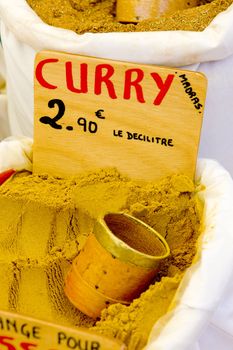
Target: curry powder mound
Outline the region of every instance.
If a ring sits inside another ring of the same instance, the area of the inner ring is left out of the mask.
[[[200,0],[200,6],[176,12],[170,15],[158,17],[150,20],[145,20],[137,24],[122,24],[117,22],[115,16],[115,0],[31,0],[27,0],[28,3],[43,21],[50,25],[71,30],[79,34],[90,32],[94,33],[103,32],[112,32],[155,31],[180,30],[193,31],[201,31],[206,28],[216,15],[225,10],[232,4],[233,0]]]
[[[168,311],[183,274],[187,268],[191,265],[196,252],[196,245],[200,232],[202,212],[202,204],[198,198],[198,192],[192,181],[184,175],[175,175],[164,179],[159,182],[136,182],[122,175],[115,169],[101,169],[95,172],[85,173],[77,177],[65,179],[44,175],[31,175],[27,173],[18,174],[0,187],[0,276],[1,282],[0,309],[21,313],[36,318],[69,326],[90,327],[102,334],[123,339],[130,349],[141,349],[147,341],[151,329],[156,321]],[[88,234],[92,232],[95,220],[106,213],[124,211],[135,216],[151,226],[167,240],[171,250],[171,256],[160,264],[160,272],[148,290],[128,306],[116,304],[103,311],[101,319],[97,324],[70,304],[64,293],[64,280],[73,260],[85,243]]]

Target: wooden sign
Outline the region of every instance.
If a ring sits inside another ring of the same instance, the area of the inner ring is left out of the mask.
[[[136,64],[54,52],[44,51],[37,55],[35,63],[35,124],[34,147],[34,172],[64,176],[75,175],[84,171],[107,167],[117,167],[119,171],[135,179],[153,180],[175,173],[184,173],[192,178],[194,176],[206,93],[206,79],[202,74],[178,69]]]
[[[74,329],[60,326],[37,320],[8,312],[0,311],[0,349],[9,350],[65,350],[74,349],[79,350],[83,349],[88,350],[123,350],[127,348],[119,341],[102,336],[85,329]]]

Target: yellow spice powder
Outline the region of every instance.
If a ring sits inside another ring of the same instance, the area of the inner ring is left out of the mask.
[[[132,181],[118,173],[117,169],[102,169],[96,172],[86,173],[74,178],[64,179],[43,175],[39,176],[26,173],[18,174],[10,181],[0,187],[0,277],[2,281],[0,297],[0,309],[18,312],[33,317],[69,326],[93,327],[95,331],[123,339],[130,349],[141,349],[147,341],[149,333],[154,323],[167,311],[176,291],[183,273],[192,262],[196,250],[195,246],[199,233],[202,207],[198,199],[194,185],[190,179],[182,175],[175,175],[156,183],[141,183]],[[74,258],[85,242],[88,235],[92,230],[95,219],[109,211],[122,211],[132,214],[151,226],[165,237],[171,249],[171,256],[161,264],[161,269],[154,284],[128,307],[118,304],[114,305],[103,311],[101,318],[97,324],[72,306],[64,294],[64,280]],[[140,329],[143,321],[143,331]]]
[[[146,344],[151,330],[157,320],[167,312],[179,285],[182,276],[178,274],[174,277],[164,277],[161,281],[151,286],[147,291],[143,293],[139,299],[135,299],[129,307],[119,304],[113,305],[103,311],[101,319],[96,325],[93,330],[101,334],[111,336],[121,340],[126,344],[128,350],[138,350],[143,348]]]
[[[177,11],[172,14],[159,17],[149,20],[145,20],[137,24],[122,24],[117,22],[115,17],[116,7],[116,0],[27,0],[28,3],[43,21],[50,25],[71,30],[79,34],[90,32],[96,33],[101,32],[120,32],[147,31],[176,30],[201,31],[205,29],[214,18],[221,12],[225,10],[232,4],[232,0],[199,0],[200,6],[180,11]]]

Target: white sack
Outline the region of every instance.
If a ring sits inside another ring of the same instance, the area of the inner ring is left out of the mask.
[[[217,162],[210,160],[199,160],[197,168],[197,180],[204,186],[200,194],[205,202],[204,218],[205,230],[200,238],[199,253],[199,259],[195,265],[188,269],[176,295],[177,306],[171,313],[166,315],[156,323],[151,333],[149,343],[144,350],[231,350],[233,346],[233,321],[232,317],[233,309],[233,284],[230,280],[233,276],[233,256],[232,252],[233,242],[233,182],[230,175]],[[29,158],[31,165],[32,139],[15,139],[11,138],[0,143],[0,172],[10,167],[17,168],[20,163],[27,169]],[[209,346],[211,339],[215,340],[214,346]],[[221,340],[217,334],[221,332]],[[226,348],[222,344],[229,344]]]
[[[18,171],[25,170],[32,171],[32,139],[25,137],[20,137],[16,138],[12,137],[9,137],[0,142],[0,173],[10,169],[13,169]]]
[[[206,341],[209,336],[209,331],[216,336],[216,331],[212,330],[214,325],[225,333],[224,340],[220,343],[216,344],[216,349],[220,349],[227,350],[221,344],[229,338],[233,337],[233,328],[228,327],[233,324],[232,316],[233,310],[233,285],[231,281],[233,274],[233,182],[230,175],[216,162],[211,160],[199,160],[197,170],[196,180],[206,187],[199,193],[205,202],[204,219],[204,232],[200,239],[199,255],[199,259],[197,263],[188,269],[182,281],[176,297],[177,306],[174,311],[164,317],[155,325],[150,337],[151,344],[146,347],[147,350],[192,350],[196,349],[205,350],[214,350]],[[233,347],[233,339],[231,339],[231,350]],[[228,292],[228,299],[224,298]],[[222,306],[219,305],[221,301]]]
[[[182,67],[192,70],[205,72],[209,80],[209,87],[199,156],[218,159],[233,175],[233,139],[232,135],[233,129],[233,100],[232,96],[233,86],[233,5],[226,11],[218,15],[204,32],[187,32],[181,31],[130,33],[103,33],[78,35],[71,31],[58,28],[51,27],[43,23],[27,4],[25,0],[0,0],[0,14],[2,21],[1,32],[7,68],[7,76],[10,126],[13,135],[21,135],[32,136],[33,130],[33,67],[35,54],[42,49],[48,49],[127,61]]]

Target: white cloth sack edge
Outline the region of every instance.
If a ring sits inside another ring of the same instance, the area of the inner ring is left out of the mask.
[[[233,54],[233,43],[232,39],[233,25],[233,4],[225,11],[219,14],[203,32],[179,31],[147,32],[119,33],[87,33],[82,35],[78,35],[72,31],[53,27],[46,24],[34,13],[25,0],[0,0],[0,15],[2,20],[9,30],[16,36],[18,40],[30,46],[37,51],[48,48],[48,49],[112,59],[142,63],[148,63],[176,66],[183,66],[203,62],[223,59]]]
[[[199,258],[196,264],[191,267],[187,270],[178,290],[175,299],[176,308],[170,313],[166,315],[156,323],[151,333],[149,345],[145,348],[148,350],[185,350],[194,345],[211,319],[213,314],[216,310],[224,295],[233,275],[233,256],[232,252],[233,242],[233,182],[229,173],[216,162],[212,160],[203,160],[198,160],[197,172],[196,179],[207,188],[199,193],[205,202],[204,219],[205,227],[204,231],[199,240]]]
[[[32,152],[33,140],[29,138],[23,137],[9,137],[0,142],[0,173],[10,169],[13,169],[18,171],[25,170],[32,171]]]
[[[175,302],[176,306],[174,310],[159,320],[155,325],[151,333],[149,343],[145,349],[148,350],[186,350],[196,342],[219,304],[233,274],[233,256],[232,252],[233,240],[233,182],[231,177],[228,172],[215,161],[211,160],[198,160],[196,180],[206,187],[199,193],[205,202],[204,219],[205,226],[204,233],[200,236],[199,253],[199,258],[196,264],[191,267],[187,270],[178,290],[176,294]],[[28,138],[8,138],[0,143],[0,172],[10,168],[25,169],[30,170],[32,166],[32,140]]]

